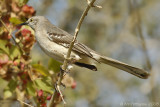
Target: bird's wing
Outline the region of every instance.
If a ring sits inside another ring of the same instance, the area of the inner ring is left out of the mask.
[[[56,27],[55,29],[54,27],[54,31],[52,28],[52,31],[48,31],[47,34],[48,32],[48,36],[49,40],[50,40],[58,44],[67,48],[69,48],[71,41],[72,43],[73,37],[73,36],[62,30]],[[76,41],[72,49],[72,50],[81,54],[87,55],[88,56],[92,58],[93,58],[92,54],[90,52],[88,47],[83,44],[82,44],[77,41]]]

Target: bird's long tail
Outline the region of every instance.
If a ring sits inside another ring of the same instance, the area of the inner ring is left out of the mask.
[[[103,56],[101,56],[99,60],[101,62],[109,65],[117,68],[125,71],[138,77],[143,79],[147,79],[149,75],[149,73],[143,70],[132,66],[127,64],[113,59]]]

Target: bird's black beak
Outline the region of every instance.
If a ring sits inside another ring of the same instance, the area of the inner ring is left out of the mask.
[[[28,24],[29,23],[25,22],[20,24],[17,26],[28,25]]]

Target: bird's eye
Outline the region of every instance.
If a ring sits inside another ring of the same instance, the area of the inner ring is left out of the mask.
[[[34,21],[32,20],[34,19],[30,19],[30,22]]]

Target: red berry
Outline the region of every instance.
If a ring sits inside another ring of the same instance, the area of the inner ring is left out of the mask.
[[[27,80],[22,80],[24,85],[28,84],[27,83]]]
[[[77,85],[78,84],[74,81],[71,86],[72,89],[75,89]]]
[[[22,76],[23,74],[23,72],[19,72],[18,75],[18,76]]]
[[[39,97],[43,96],[43,90],[39,90],[38,93],[38,95]]]
[[[41,104],[41,107],[46,107],[46,103],[42,103],[44,104]]]
[[[24,37],[31,34],[31,31],[25,28],[21,31],[22,36],[24,36]]]
[[[25,38],[25,41],[29,41],[30,39],[29,35],[28,37],[27,35]]]
[[[45,99],[50,100],[51,98],[51,96],[47,96],[47,98]]]
[[[58,96],[60,96],[60,93],[57,93]]]
[[[13,62],[14,66],[17,66],[19,64],[17,63],[19,62],[15,61]]]
[[[7,39],[11,39],[11,35],[9,35],[8,34]]]
[[[22,8],[22,11],[25,13],[31,14],[31,15],[35,13],[35,11],[33,7],[26,5],[25,4]]]

